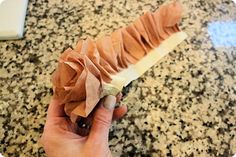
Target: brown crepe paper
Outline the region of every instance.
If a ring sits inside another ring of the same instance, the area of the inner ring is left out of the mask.
[[[110,35],[96,40],[89,39],[85,40],[80,40],[74,50],[69,48],[62,54],[59,60],[58,66],[52,77],[52,81],[54,89],[54,94],[56,98],[60,100],[61,104],[65,104],[65,113],[70,117],[73,122],[75,122],[78,116],[87,117],[89,113],[93,110],[100,99],[102,95],[104,83],[109,84],[112,80],[111,75],[115,75],[119,72],[127,68],[131,65],[136,63],[145,56],[153,49],[158,46],[171,35],[180,31],[178,27],[182,11],[182,8],[179,2],[174,2],[174,3],[163,5],[156,11],[154,13],[148,12],[143,15],[131,24],[124,28],[117,30]]]

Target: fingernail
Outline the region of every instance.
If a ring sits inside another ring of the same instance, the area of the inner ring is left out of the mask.
[[[110,95],[106,97],[105,98],[103,105],[105,108],[110,110],[114,109],[116,101],[116,97],[111,95]]]

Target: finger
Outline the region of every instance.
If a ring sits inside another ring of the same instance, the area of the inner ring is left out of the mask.
[[[128,110],[126,105],[122,105],[124,106],[121,106],[117,108],[114,109],[112,120],[115,121],[113,120],[117,120],[123,117],[127,112],[127,110]]]
[[[78,129],[77,134],[79,134],[81,136],[88,136],[91,128],[92,122],[94,115],[94,110],[93,112],[89,114],[87,118],[79,117],[81,118],[77,121]],[[113,112],[113,114],[112,121],[117,120],[121,118],[126,114],[127,110],[127,106],[120,106],[122,107],[115,108]],[[116,97],[116,102],[119,102],[121,99],[122,98],[122,94],[120,92]]]
[[[88,136],[89,134],[92,123],[93,117],[94,116],[92,112],[87,118],[85,118],[81,117],[77,122],[78,128],[77,134],[79,134],[81,136]],[[121,106],[119,107],[114,109],[113,114],[112,121],[118,120],[119,119],[123,117],[127,112],[127,106]]]
[[[116,97],[112,96],[107,96],[106,98],[101,101],[96,111],[95,112],[94,118],[90,133],[88,139],[89,140],[95,141],[99,142],[108,141],[108,136],[113,114],[113,112],[115,105],[116,101]]]
[[[65,115],[64,109],[64,105],[61,105],[58,100],[57,100],[54,98],[52,98],[50,102],[49,107],[47,113],[47,118],[60,117],[64,117]]]
[[[91,128],[92,122],[94,115],[94,110],[93,112],[89,114],[87,118],[84,118],[82,117],[77,121],[78,127],[77,135],[78,134],[81,136],[88,136]],[[122,96],[122,93],[118,93],[116,96],[116,103],[117,103],[121,100]],[[115,119],[118,119],[122,117],[122,113],[123,112],[119,111],[116,116]],[[116,108],[114,111],[117,110]]]

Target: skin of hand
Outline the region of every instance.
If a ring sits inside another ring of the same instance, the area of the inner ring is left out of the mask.
[[[50,103],[47,116],[46,122],[42,136],[40,141],[48,157],[101,157],[108,157],[112,156],[109,147],[108,141],[109,129],[112,121],[120,118],[124,116],[127,111],[127,106],[122,106],[114,109],[116,102],[121,100],[121,96],[118,95],[117,97],[112,96],[108,96],[102,99],[99,103],[94,113],[94,115],[91,128],[88,136],[84,137],[77,134],[78,130],[77,125],[72,123],[69,118],[65,115],[64,110],[64,106],[59,104],[59,102],[53,98]]]

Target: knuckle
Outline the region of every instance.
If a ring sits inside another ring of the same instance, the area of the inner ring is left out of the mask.
[[[96,123],[100,125],[107,126],[109,126],[111,122],[111,120],[100,117],[98,117],[94,119],[94,123]]]

